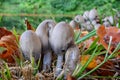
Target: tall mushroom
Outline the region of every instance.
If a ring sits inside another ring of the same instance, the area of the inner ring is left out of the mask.
[[[50,39],[51,47],[56,55],[57,55],[57,62],[56,67],[55,76],[58,76],[62,70],[63,61],[63,57],[67,50],[67,49],[73,45],[74,45],[74,32],[71,26],[65,22],[59,22],[55,27],[53,30],[52,34]]]
[[[37,61],[40,59],[41,55],[41,43],[38,37],[35,32],[31,31],[32,30],[28,30],[26,31],[21,35],[20,40],[20,47],[22,51],[23,55],[25,58],[25,59],[30,60],[31,56],[33,56],[36,62]]]
[[[40,23],[35,32],[37,34],[41,41],[42,45],[42,54],[44,55],[43,62],[43,70],[48,71],[50,70],[51,63],[52,53],[49,42],[49,37],[50,37],[52,32],[55,25],[55,22],[52,20],[44,20],[44,21]]]

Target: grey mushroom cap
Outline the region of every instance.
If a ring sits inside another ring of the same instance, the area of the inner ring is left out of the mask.
[[[90,10],[89,14],[89,18],[91,21],[98,17],[98,13],[96,9],[91,9],[93,10]]]
[[[26,59],[30,60],[30,55],[32,55],[35,59],[36,62],[41,56],[41,43],[38,37],[35,32],[31,31],[32,30],[28,30],[26,31],[21,35],[20,40],[20,47],[22,51],[25,58]]]
[[[87,20],[89,19],[89,11],[85,11],[83,15],[84,19]]]
[[[44,21],[40,23],[35,32],[37,34],[41,41],[43,50],[49,49],[50,45],[49,47],[49,37],[50,37],[55,25],[56,25],[55,21],[51,20],[44,20]]]
[[[72,74],[74,70],[77,65],[79,59],[80,53],[78,46],[74,45],[70,47],[67,51],[65,55],[65,69],[67,72],[70,71],[68,72]]]
[[[79,24],[73,20],[71,20],[69,24],[73,29],[78,28],[79,28]]]
[[[50,40],[51,46],[53,50],[56,54],[60,54],[63,52],[61,51],[66,51],[69,46],[74,43],[74,32],[72,28],[73,27],[69,27],[71,26],[65,22],[59,22],[55,27],[52,33]]]
[[[85,20],[83,16],[82,15],[78,15],[74,17],[74,21],[75,21],[80,24],[81,23],[85,23]]]
[[[110,22],[106,21],[102,24],[106,27],[110,27],[110,25],[111,27]]]

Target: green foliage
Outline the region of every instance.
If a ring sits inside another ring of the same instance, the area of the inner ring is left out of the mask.
[[[54,19],[58,22],[64,20],[64,21],[68,21],[72,19],[73,15],[80,14],[82,14],[84,11],[89,10],[93,8],[97,8],[99,15],[109,15],[113,14],[111,12],[113,8],[118,10],[119,12],[120,6],[119,4],[120,2],[119,0],[87,0],[25,0],[27,1],[21,0],[23,1],[19,0],[0,0],[0,13],[9,14],[13,14],[10,16],[0,16],[0,26],[2,27],[4,26],[8,28],[8,29],[12,29],[12,27],[17,27],[15,28],[25,30],[24,19],[27,17],[31,24],[36,28],[42,20],[47,19],[45,18],[50,18]],[[14,16],[14,14],[19,14],[21,14],[19,13],[36,14],[40,14],[40,16],[18,16],[20,15]],[[69,16],[61,16],[59,15],[71,15]],[[46,15],[48,16],[42,16],[42,14]],[[59,16],[54,16],[57,15]]]

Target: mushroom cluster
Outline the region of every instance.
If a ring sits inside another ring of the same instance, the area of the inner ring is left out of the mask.
[[[73,28],[78,27],[80,27],[81,30],[84,30],[91,31],[95,28],[96,29],[100,26],[98,14],[96,9],[93,9],[89,11],[85,11],[83,15],[78,15],[74,17],[74,18],[70,23],[70,24]],[[77,26],[72,26],[74,25],[79,25]],[[73,24],[73,22],[74,22],[74,23]]]
[[[37,61],[41,58],[43,62],[42,67],[43,65],[42,69],[47,72],[51,70],[52,52],[55,53],[52,55],[57,55],[57,60],[55,72],[55,77],[56,77],[61,73],[63,65],[64,60],[64,56],[66,60],[65,64],[68,65],[65,67],[69,67],[69,70],[72,71],[74,70],[78,60],[79,56],[79,52],[80,52],[77,46],[75,45],[74,40],[74,31],[73,29],[68,23],[64,22],[60,22],[56,24],[53,20],[44,20],[44,21],[40,23],[35,32],[30,30],[25,31],[21,36],[20,39],[20,47],[24,56],[26,60],[30,60],[31,56],[32,55],[35,59],[35,61]],[[71,66],[74,65],[73,67]]]
[[[84,15],[76,15],[73,20],[71,20],[69,24],[74,28],[80,28],[82,30],[92,31],[93,29],[97,29],[101,26],[99,25],[105,25],[103,26],[108,27],[113,26],[113,25],[118,27],[119,23],[118,22],[119,18],[118,20],[119,16],[120,15],[112,16],[104,17],[104,18],[100,20],[100,18],[98,14],[97,9],[93,9],[89,11],[86,11],[82,14]]]

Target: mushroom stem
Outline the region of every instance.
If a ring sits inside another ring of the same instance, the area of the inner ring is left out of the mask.
[[[57,63],[56,68],[55,76],[58,76],[62,70],[63,60],[63,54],[59,54],[61,55],[58,55],[57,59]]]
[[[52,53],[49,49],[49,51],[47,51],[44,53],[43,66],[43,70],[47,71],[51,69],[51,67],[50,69],[52,57]]]

